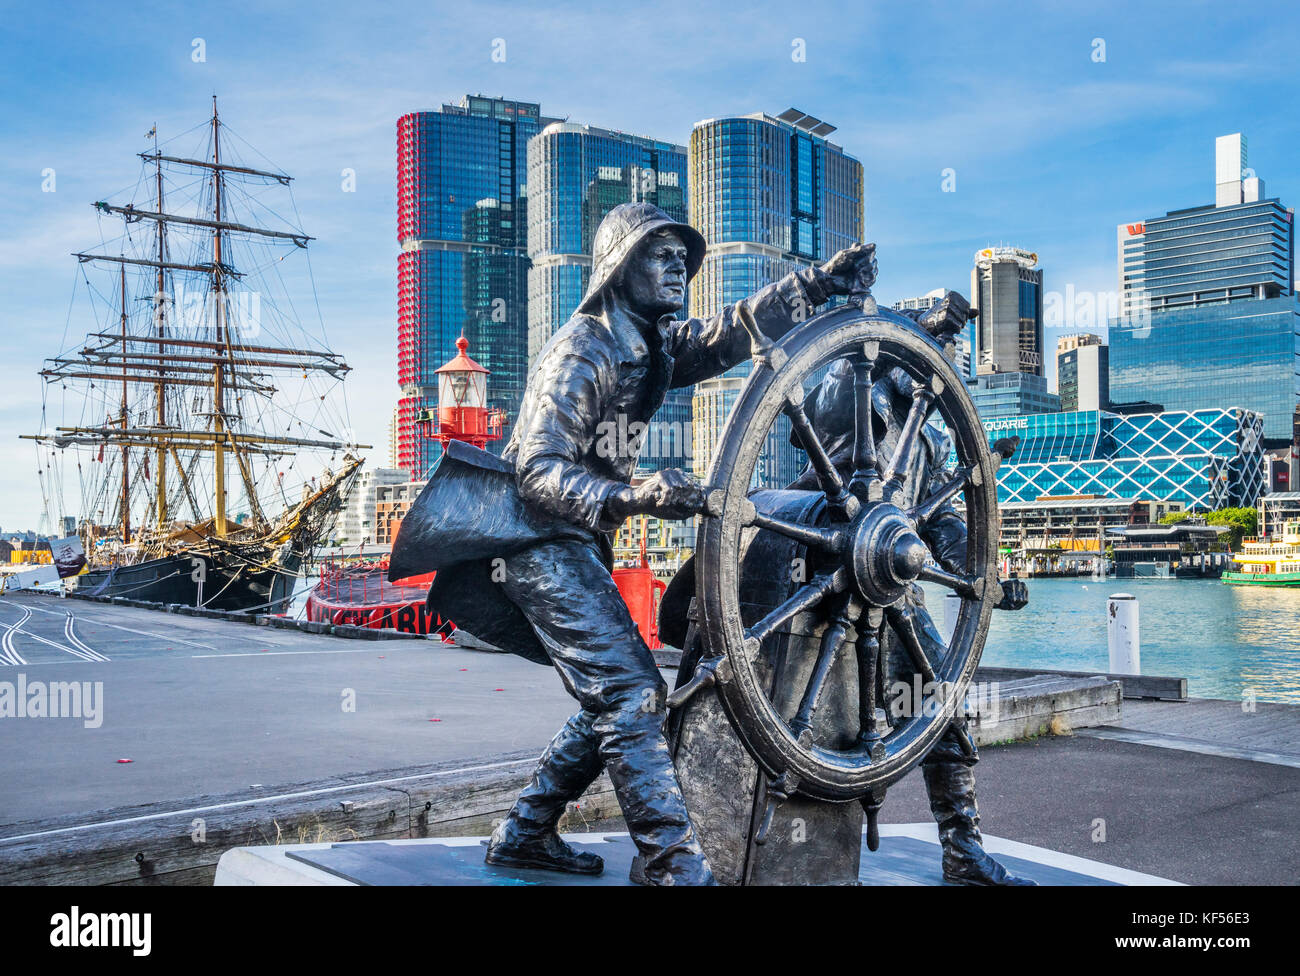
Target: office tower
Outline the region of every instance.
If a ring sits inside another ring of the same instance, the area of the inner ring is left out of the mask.
[[[1194,207],[1120,225],[1117,230],[1121,316],[1110,327],[1110,384],[1112,401],[1153,401],[1172,411],[1240,407],[1263,414],[1265,444],[1280,449],[1291,445],[1300,380],[1300,313],[1294,288],[1295,250],[1294,212],[1275,198],[1265,198],[1263,182],[1246,167],[1246,140],[1238,134],[1216,140],[1215,204]]]
[[[1046,378],[1036,373],[1020,372],[988,372],[979,374],[967,380],[967,387],[979,415],[983,419],[1023,416],[1033,414],[1052,413],[1061,410],[1061,400],[1059,396],[1048,391]]]
[[[926,311],[942,300],[948,290],[944,288],[936,288],[922,296],[902,299],[893,303],[892,308],[899,311]]]
[[[793,271],[828,260],[837,251],[864,238],[862,164],[826,138],[836,128],[793,108],[774,116],[758,113],[697,122],[690,136],[690,221],[708,241],[707,257],[691,288],[690,305],[693,316],[709,316]],[[748,361],[720,377],[697,384],[693,405],[694,475],[704,478],[730,409],[751,367]],[[758,487],[784,487],[803,466],[803,453],[790,443],[788,422],[783,416],[774,428],[760,458],[755,480]]]
[[[439,454],[439,445],[416,417],[437,404],[434,370],[454,354],[456,337],[467,336],[478,360],[492,372],[489,384],[490,406],[504,409],[513,420],[527,377],[527,274],[526,149],[528,140],[550,122],[535,103],[467,95],[456,105],[444,104],[440,111],[405,114],[397,122],[398,204],[398,379],[402,394],[398,407],[398,462],[416,479],[424,477]],[[505,440],[492,445],[498,452]]]
[[[1038,254],[1014,247],[1000,246],[984,248],[977,252],[971,275],[971,305],[980,311],[976,320],[975,367],[977,374],[1022,372],[1044,377],[1043,346],[1043,272],[1037,268]]]
[[[1099,336],[1087,332],[1062,337],[1058,340],[1057,353],[1058,391],[1061,411],[1109,410],[1109,348]]]
[[[549,338],[570,318],[585,293],[591,274],[593,243],[597,227],[612,208],[622,203],[643,201],[657,205],[677,221],[687,222],[687,148],[640,136],[567,122],[551,123],[528,143],[528,253],[532,263],[528,275],[528,356],[531,365]],[[646,432],[638,467],[641,472],[690,466],[691,388],[671,390]]]
[[[336,528],[336,540],[340,546],[359,546],[378,542],[376,535],[376,493],[382,486],[406,483],[410,479],[407,470],[399,468],[377,468],[363,467],[352,481],[341,501],[342,509]]]

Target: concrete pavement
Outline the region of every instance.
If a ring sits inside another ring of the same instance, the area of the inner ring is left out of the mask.
[[[0,663],[0,682],[102,682],[103,724],[91,729],[79,718],[0,718],[5,786],[0,792],[0,837],[13,822],[269,786],[426,763],[431,764],[542,749],[576,707],[552,670],[509,655],[470,651],[428,640],[368,642],[26,594],[0,596],[0,641],[9,636],[23,665]],[[95,663],[73,654],[65,632],[68,611],[78,640],[109,660]]]

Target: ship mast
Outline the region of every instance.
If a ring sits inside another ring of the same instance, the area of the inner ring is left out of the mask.
[[[156,283],[154,301],[154,318],[159,340],[166,338],[165,304],[165,240],[166,224],[160,223],[156,226],[157,240],[157,254]],[[167,483],[166,448],[159,442],[155,455],[155,498],[156,524],[159,531],[163,531],[170,522],[166,489]],[[166,409],[164,376],[166,347],[160,340],[157,351],[158,381],[155,388],[156,402],[156,423],[160,430],[166,427]],[[164,196],[161,160],[156,160],[155,169],[157,210],[162,213],[164,208]],[[155,154],[157,151],[156,123],[154,132]]]
[[[130,503],[129,452],[128,442],[124,439],[121,448],[122,479],[121,498],[121,525],[123,546],[130,542]],[[120,269],[120,319],[122,351],[126,352],[128,339],[125,270],[123,265]],[[121,427],[124,433],[129,427],[128,406],[128,377],[124,358],[123,367],[121,405]]]
[[[219,347],[227,346],[224,328],[224,305],[223,301],[221,207],[222,176],[220,168],[220,127],[215,94],[212,114],[214,213],[212,289],[216,326],[216,341]],[[215,444],[215,533],[220,537],[227,535],[224,418],[224,381],[223,364],[218,353],[213,364],[213,400],[212,427]]]
[[[153,150],[138,155],[154,167],[155,192],[146,208],[98,201],[93,206],[102,214],[120,215],[127,225],[147,219],[156,225],[157,240],[141,256],[75,252],[80,263],[101,262],[119,267],[120,330],[90,332],[82,349],[50,359],[40,375],[50,382],[106,380],[123,384],[120,423],[109,417],[100,425],[60,426],[48,433],[22,436],[55,447],[120,447],[122,472],[121,527],[124,544],[130,541],[130,450],[143,450],[146,478],[150,453],[154,454],[156,477],[152,504],[159,543],[172,522],[166,484],[173,471],[196,521],[202,521],[191,478],[201,455],[212,454],[214,482],[213,535],[229,536],[226,454],[233,453],[246,493],[253,528],[264,531],[271,526],[258,501],[250,455],[271,459],[293,455],[297,448],[337,450],[370,447],[349,444],[322,430],[325,438],[299,437],[242,429],[226,411],[230,395],[251,394],[269,399],[278,392],[271,380],[277,372],[305,377],[314,372],[342,380],[351,369],[340,355],[331,351],[278,344],[254,345],[238,341],[227,298],[229,280],[242,280],[243,272],[230,265],[230,235],[289,241],[304,249],[312,238],[296,229],[274,230],[230,221],[227,177],[273,180],[288,187],[291,176],[222,161],[221,122],[213,95],[210,159],[165,155],[159,148],[155,128]],[[187,334],[184,319],[166,313],[169,271],[206,277],[214,319],[204,321],[212,330]],[[210,212],[193,215],[167,213],[162,164],[211,172],[213,194]],[[130,330],[125,279],[127,266],[149,268],[152,273],[154,329]],[[211,262],[169,255],[168,227],[172,224],[211,232]],[[206,422],[175,403],[175,391],[188,388],[212,392],[211,416]],[[130,389],[151,386],[155,402],[153,423],[131,419]]]

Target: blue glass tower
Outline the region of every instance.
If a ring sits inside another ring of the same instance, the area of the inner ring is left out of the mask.
[[[1263,182],[1246,167],[1245,139],[1238,134],[1219,138],[1216,145],[1216,204],[1172,211],[1161,217],[1120,225],[1117,233],[1122,316],[1110,326],[1110,394],[1112,402],[1151,401],[1173,410],[1239,407],[1263,414],[1265,443],[1275,447],[1291,442],[1300,386],[1300,311],[1294,290],[1295,256],[1294,212],[1275,198],[1265,199]]]
[[[397,412],[398,465],[422,478],[439,454],[439,447],[416,418],[421,411],[436,407],[436,385],[433,371],[455,354],[455,340],[464,332],[478,361],[491,370],[488,401],[514,418],[527,376],[527,278],[526,149],[528,140],[551,120],[542,118],[538,104],[468,95],[459,104],[402,116],[397,122],[398,146],[398,380],[402,393]]]
[[[687,148],[631,134],[567,122],[549,124],[528,144],[528,251],[532,264],[528,277],[528,355],[531,364],[553,333],[568,320],[584,295],[590,278],[592,245],[597,227],[611,209],[621,203],[643,201],[657,205],[677,221],[687,221]],[[648,473],[668,467],[689,468],[692,390],[671,390],[645,435],[638,469]]]
[[[708,241],[708,252],[691,291],[691,314],[709,316],[789,273],[826,260],[837,251],[864,238],[863,173],[861,163],[827,140],[834,127],[793,108],[774,117],[762,113],[702,121],[693,128],[690,141],[691,222]],[[744,363],[721,377],[697,384],[693,406],[694,475],[704,478],[727,416],[751,365]],[[755,483],[761,487],[782,487],[794,479],[803,465],[803,452],[790,445],[788,423],[783,416],[770,436],[768,446],[762,453]]]
[[[1048,391],[1046,377],[1032,373],[1016,371],[979,374],[967,380],[967,386],[980,417],[985,419],[1021,415],[1051,413],[1061,410],[1061,400],[1059,396]]]

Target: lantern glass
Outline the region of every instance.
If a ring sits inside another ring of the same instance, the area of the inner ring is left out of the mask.
[[[486,406],[486,374],[468,371],[450,371],[439,375],[439,407],[444,408],[482,408]]]

